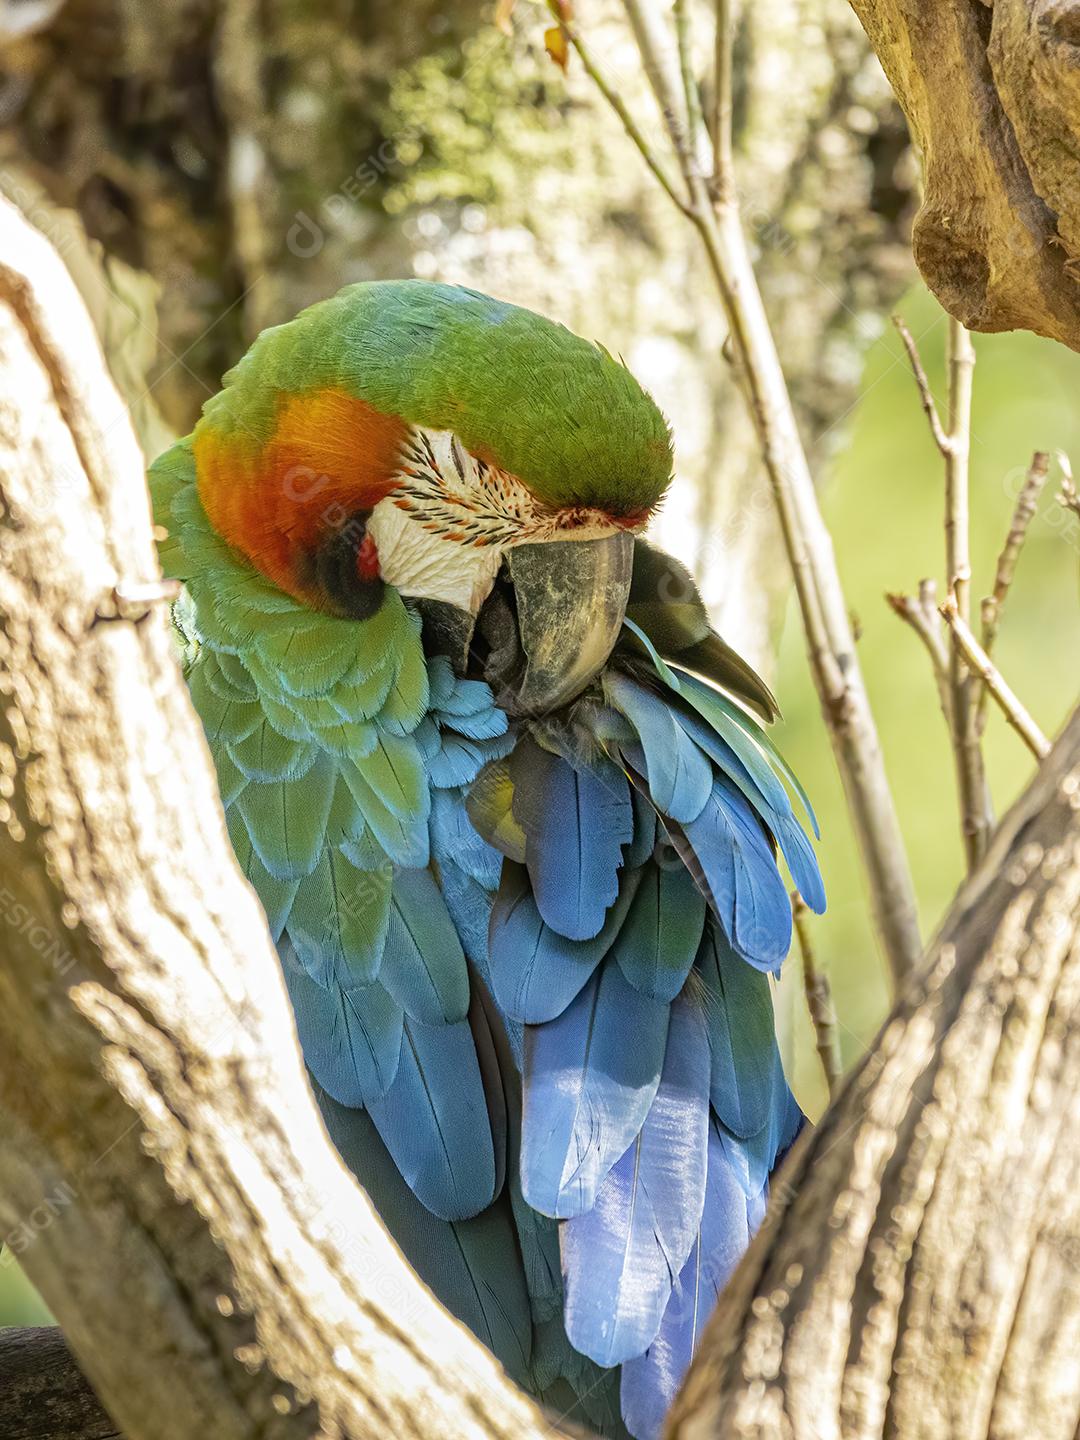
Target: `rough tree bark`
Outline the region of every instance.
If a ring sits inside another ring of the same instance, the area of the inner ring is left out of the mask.
[[[6,1440],[124,1440],[112,1420],[105,1414],[87,1381],[76,1366],[60,1331],[54,1327],[0,1330],[0,1431]]]
[[[206,752],[172,655],[155,572],[139,452],[70,281],[50,249],[6,206],[0,227],[0,865],[4,883],[0,974],[0,1223],[63,1325],[79,1361],[128,1440],[309,1440],[313,1437],[536,1437],[551,1426],[419,1285],[334,1157],[307,1091],[277,964],[256,903],[232,863]],[[1080,1247],[1080,729],[1079,712],[960,897],[917,982],[904,994],[871,1054],[777,1185],[769,1220],[726,1294],[673,1418],[673,1434],[689,1437],[860,1435],[1073,1436],[1080,1413],[1080,1288],[1071,1282]]]
[[[1002,823],[981,866],[963,887],[915,982],[907,987],[873,1048],[776,1186],[765,1226],[724,1295],[672,1418],[671,1440],[950,1436],[950,1440],[1073,1440],[1080,1426],[1080,936],[1080,717],[1077,711],[1028,790]]]
[[[257,903],[235,869],[204,742],[179,676],[155,565],[141,455],[71,281],[48,245],[5,203],[0,216],[0,864],[3,881],[0,968],[0,1227],[53,1310],[106,1408],[130,1440],[285,1440],[340,1436],[538,1437],[551,1429],[538,1410],[507,1383],[491,1356],[435,1305],[406,1266],[331,1148],[306,1083],[276,957]]]
[[[912,234],[915,257],[923,276],[946,309],[971,329],[991,332],[1024,327],[1080,350],[1080,19],[1080,0],[851,0],[904,108],[924,163],[925,196]]]

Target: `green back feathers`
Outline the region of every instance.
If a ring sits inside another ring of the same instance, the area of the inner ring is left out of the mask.
[[[225,380],[225,388],[207,404],[201,424],[226,432],[238,430],[265,442],[273,429],[276,393],[337,386],[407,423],[456,433],[468,449],[519,477],[543,502],[556,506],[582,505],[629,515],[655,506],[669,483],[672,466],[671,438],[663,415],[626,368],[600,348],[539,315],[462,288],[420,281],[355,284],[282,326],[264,332]]]

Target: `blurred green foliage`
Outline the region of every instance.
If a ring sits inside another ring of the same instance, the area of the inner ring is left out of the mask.
[[[861,630],[860,652],[913,866],[925,935],[932,934],[951,899],[963,870],[951,757],[926,655],[919,641],[883,602],[886,590],[913,590],[924,575],[942,580],[942,467],[928,430],[900,341],[890,326],[871,347],[855,414],[837,421],[851,432],[826,484],[824,502],[849,600]],[[972,448],[972,544],[975,600],[989,590],[1016,494],[1034,449],[1065,449],[1080,458],[1080,356],[1026,334],[978,337]],[[776,736],[810,791],[822,824],[822,860],[830,901],[827,916],[811,922],[820,958],[830,966],[846,1065],[855,1060],[873,1037],[887,1006],[887,984],[870,925],[861,872],[827,738],[807,668],[797,614],[790,612],[783,638],[778,687],[785,717]],[[1007,606],[997,652],[1002,669],[1047,733],[1056,731],[1077,697],[1080,662],[1080,525],[1056,504],[1054,477],[1042,495]],[[1029,778],[1033,762],[1014,734],[992,713],[985,747],[995,803],[1004,810]],[[805,1108],[817,1115],[825,1099],[820,1071],[797,985],[798,959],[793,954],[786,983],[794,1027],[794,1083]],[[919,345],[934,391],[943,407],[945,316],[921,287],[901,307]],[[0,1261],[0,1325],[44,1323],[48,1316],[16,1265]]]

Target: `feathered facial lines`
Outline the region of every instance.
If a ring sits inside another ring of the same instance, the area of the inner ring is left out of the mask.
[[[596,540],[643,526],[648,513],[617,516],[585,504],[554,506],[537,497],[523,481],[486,458],[469,451],[454,433],[412,426],[401,448],[400,465],[388,494],[373,508],[367,532],[377,546],[380,575],[406,596],[447,602],[475,615],[489,593],[503,555],[523,545],[572,540]]]
[[[401,467],[390,499],[399,508],[415,516],[422,525],[460,543],[510,545],[568,538],[588,538],[618,529],[637,529],[647,521],[649,511],[617,515],[581,500],[556,506],[539,498],[523,480],[465,448],[455,433],[412,427],[402,449]]]

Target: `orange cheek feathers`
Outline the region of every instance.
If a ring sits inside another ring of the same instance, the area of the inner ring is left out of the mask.
[[[200,500],[217,532],[280,588],[309,604],[319,599],[310,577],[311,555],[323,533],[340,526],[361,509],[370,509],[390,492],[407,426],[398,417],[382,415],[364,402],[337,389],[281,396],[273,435],[264,446],[240,430],[220,437],[208,423],[197,427],[194,444]]]

